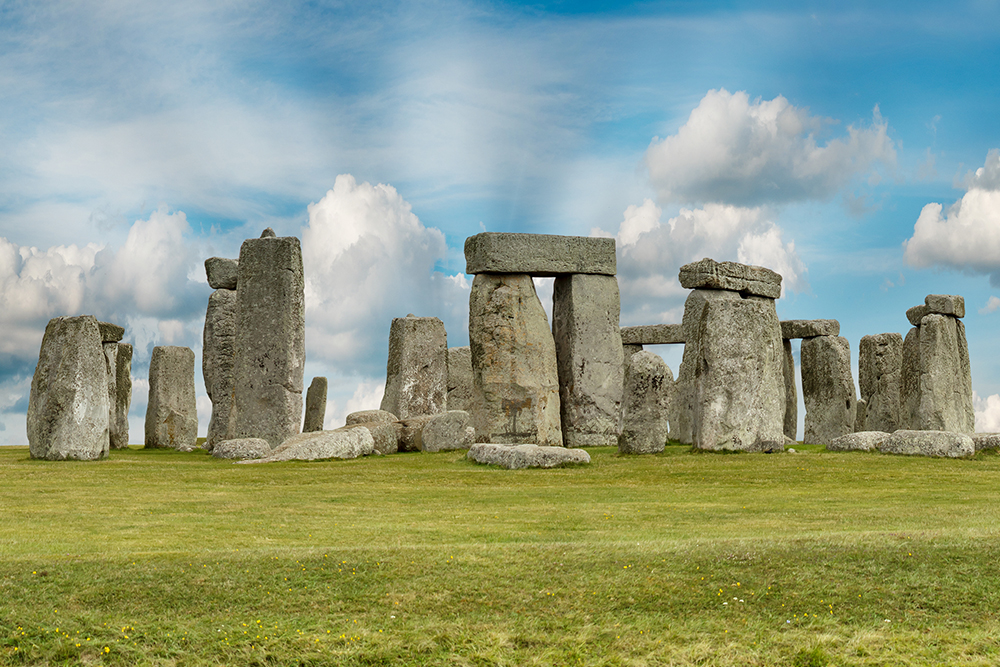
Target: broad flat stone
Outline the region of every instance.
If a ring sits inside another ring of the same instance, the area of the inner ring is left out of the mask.
[[[526,274],[534,276],[556,276],[568,274],[593,274],[616,275],[616,261],[615,240],[611,238],[601,238],[514,233],[484,232],[467,238],[465,243],[466,273],[471,274],[495,273],[500,274]]]
[[[634,454],[657,453],[663,451],[668,435],[669,407],[674,384],[671,370],[659,355],[643,350],[632,356],[625,371],[621,421],[621,432],[618,438],[618,453]]]
[[[217,441],[230,439],[234,431],[235,347],[237,320],[237,292],[227,289],[218,289],[209,296],[203,333],[202,368],[207,395],[212,402],[212,412],[206,435],[205,447],[211,451]]]
[[[902,367],[903,338],[898,332],[863,336],[859,346],[859,388],[862,399],[866,401],[865,417],[860,430],[892,432],[900,428],[900,387]]]
[[[299,240],[294,237],[266,237],[244,241],[240,251],[237,291],[237,325],[235,338],[234,437],[262,437],[275,447],[299,432],[302,421],[303,377],[305,357],[305,308],[303,266]]]
[[[783,431],[786,437],[794,441],[797,434],[797,414],[798,400],[795,379],[795,365],[790,339],[783,338],[783,375],[785,390],[785,408],[783,424]]]
[[[911,325],[918,328],[923,317],[931,312],[929,307],[925,305],[913,306],[906,311],[906,316]]]
[[[958,458],[974,456],[975,450],[974,442],[969,434],[932,430],[897,430],[886,439],[878,448],[880,452],[890,454],[917,455],[924,456]]]
[[[849,343],[846,338],[837,336],[822,336],[803,339],[800,352],[804,403],[806,408],[803,442],[811,444],[828,444],[838,437],[854,431],[857,399],[851,369]]]
[[[53,318],[46,326],[31,386],[26,422],[30,457],[52,460],[95,460],[107,457],[109,445],[109,401],[107,371],[98,322],[93,316]]]
[[[292,436],[272,451],[268,457],[246,461],[242,463],[264,463],[294,460],[352,459],[372,454],[374,450],[374,441],[371,434],[365,427],[356,427],[297,434]]]
[[[145,422],[145,448],[193,449],[197,445],[197,413],[194,374],[195,354],[190,348],[177,346],[158,346],[153,348],[149,370],[149,391]]]
[[[925,298],[925,303],[930,313],[934,313],[946,315],[951,315],[958,318],[964,318],[965,314],[965,304],[964,297],[957,295],[927,295]]]
[[[447,405],[448,409],[471,411],[473,389],[473,382],[471,356],[471,348],[468,346],[448,348],[448,382]]]
[[[319,376],[314,377],[307,392],[306,401],[305,417],[302,432],[307,432],[322,431],[324,423],[327,395],[327,389],[328,385],[326,377]]]
[[[131,364],[133,355],[133,348],[131,344],[117,343],[115,370],[116,377],[115,386],[115,393],[111,407],[111,413],[109,417],[109,437],[111,449],[124,449],[128,447],[129,441],[129,425],[128,416],[132,394]]]
[[[205,260],[205,266],[208,283],[213,290],[218,289],[236,290],[238,282],[238,260],[227,258],[213,257]]]
[[[971,435],[976,452],[986,449],[1000,449],[1000,433],[975,433]]]
[[[120,342],[124,335],[124,328],[115,324],[104,322],[98,322],[102,343]]]
[[[360,424],[372,422],[394,422],[399,421],[395,414],[382,410],[365,410],[348,414],[346,418],[346,425]]]
[[[796,339],[820,336],[838,336],[840,332],[840,325],[838,320],[832,319],[820,319],[816,320],[791,320],[781,321],[782,339]]]
[[[763,267],[746,265],[733,262],[717,262],[709,258],[705,259],[682,266],[679,273],[679,279],[682,287],[689,289],[713,289],[734,291],[746,295],[762,296],[775,299],[781,296],[781,275]]]
[[[622,344],[630,345],[684,344],[683,324],[658,324],[656,325],[649,325],[626,327],[621,329]]]
[[[560,397],[563,444],[568,447],[616,445],[618,441],[623,382],[623,352],[619,326],[620,301],[617,279],[613,276],[577,274],[557,277],[554,285],[552,330],[556,352]]]
[[[568,465],[590,464],[590,456],[585,450],[532,444],[506,445],[499,444],[477,443],[470,448],[466,458],[477,463],[495,465],[508,469],[541,468],[553,468]]]
[[[352,428],[363,427],[367,429],[373,438],[373,453],[380,455],[385,455],[397,453],[403,429],[403,423],[396,421],[375,421],[350,424],[343,428]]]
[[[501,443],[533,443],[562,446],[559,386],[555,346],[546,315],[538,299],[531,276],[524,274],[511,275],[481,274],[475,277],[470,296],[470,341],[474,384],[473,417],[477,441]]]
[[[223,440],[216,443],[211,452],[212,456],[223,459],[261,459],[271,455],[271,447],[267,441],[259,438],[246,438],[242,439]]]
[[[390,330],[385,391],[381,403],[381,409],[393,413],[401,419],[441,413],[447,409],[448,363],[447,338],[443,322],[435,317],[422,317],[393,318]]]
[[[825,446],[828,451],[876,451],[890,436],[888,432],[872,431],[863,431],[861,432],[849,433],[834,439]]]
[[[421,451],[428,452],[436,452],[449,450],[468,449],[474,442],[475,430],[471,423],[471,417],[467,412],[459,410],[449,410],[448,412],[430,417],[419,432],[418,441],[418,446]]]

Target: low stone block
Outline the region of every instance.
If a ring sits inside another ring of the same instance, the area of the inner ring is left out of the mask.
[[[959,458],[973,456],[975,452],[975,445],[969,434],[943,431],[924,430],[920,431],[910,430],[899,430],[892,434],[878,448],[880,452],[888,454],[917,455],[921,456]]]
[[[776,299],[781,296],[781,275],[763,267],[746,265],[733,262],[717,262],[709,258],[705,259],[682,266],[679,273],[679,279],[682,287],[689,289],[711,289],[735,291],[745,295],[753,295]]]
[[[976,452],[987,449],[1000,449],[1000,433],[975,433],[971,435],[973,441]]]
[[[568,465],[590,464],[590,455],[584,450],[550,446],[541,446],[533,444],[505,445],[501,444],[477,443],[472,446],[467,455],[468,459],[477,463],[495,465],[508,469],[541,468],[553,468]]]
[[[918,328],[923,317],[931,312],[929,307],[925,305],[913,306],[906,311],[906,316],[911,325]]]
[[[925,298],[925,303],[930,313],[934,313],[946,315],[951,315],[958,318],[964,318],[965,314],[965,304],[964,297],[957,295],[927,295]]]
[[[792,339],[809,338],[819,336],[838,336],[840,331],[840,325],[838,320],[832,319],[818,319],[816,320],[791,320],[781,321],[782,338],[787,340]]]
[[[145,421],[145,448],[171,448],[176,449],[195,448],[198,428],[194,375],[195,354],[190,348],[177,346],[158,346],[153,348],[149,370],[149,395]]]
[[[343,428],[357,428],[362,427],[367,429],[373,438],[373,453],[380,455],[393,454],[399,452],[399,444],[404,426],[399,421],[376,421],[351,424]]]
[[[302,432],[309,432],[322,431],[323,429],[325,415],[328,383],[326,377],[319,376],[314,377],[307,391],[304,423]]]
[[[427,415],[399,421],[401,428],[398,443],[398,452],[415,452],[420,451],[421,443],[421,432],[428,422],[433,419],[434,415]]]
[[[890,434],[885,432],[875,431],[863,431],[859,432],[851,433],[836,438],[826,445],[827,451],[876,451],[889,438]]]
[[[475,430],[471,423],[471,417],[467,412],[459,410],[451,410],[444,413],[430,417],[419,431],[417,438],[417,445],[420,450],[426,452],[434,452],[469,448],[474,443],[475,435]]]
[[[619,453],[636,454],[657,453],[663,451],[668,435],[669,407],[674,385],[672,372],[663,359],[654,353],[644,350],[633,355],[625,371],[620,434],[617,441]]]
[[[390,329],[385,389],[380,408],[397,415],[402,419],[439,413],[446,410],[448,381],[448,362],[447,339],[444,325],[440,318],[408,316],[404,318],[394,318]]]
[[[399,421],[397,416],[390,412],[382,410],[365,410],[348,414],[346,418],[346,425],[360,424],[372,422],[394,422]]]
[[[497,273],[502,274],[526,274],[539,277],[572,274],[593,274],[616,275],[616,261],[615,240],[611,238],[602,238],[514,233],[484,232],[467,238],[465,243],[466,273],[471,274]]]
[[[238,282],[238,260],[227,258],[213,257],[205,260],[205,266],[208,282],[212,289],[219,289],[236,290]]]
[[[623,345],[646,345],[669,344],[684,344],[685,341],[682,324],[658,324],[627,327],[621,328],[621,336]]]
[[[98,322],[102,343],[107,343],[118,342],[122,340],[124,335],[124,328],[115,324],[104,322]]]
[[[374,440],[370,432],[365,427],[355,427],[293,435],[272,451],[268,457],[250,461],[245,463],[257,463],[298,460],[351,459],[372,454],[374,450]]]
[[[240,439],[224,440],[216,442],[211,452],[212,456],[223,459],[261,459],[271,455],[271,447],[267,441],[259,438],[244,438]]]

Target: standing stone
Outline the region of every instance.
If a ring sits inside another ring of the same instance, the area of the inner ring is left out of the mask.
[[[314,377],[307,391],[304,424],[302,429],[302,433],[319,431],[323,430],[326,406],[328,382],[326,377],[319,376]]]
[[[197,434],[197,413],[194,376],[195,354],[190,348],[175,346],[158,346],[153,348],[149,371],[149,395],[145,421],[145,448],[167,448],[190,450],[196,446]]]
[[[481,274],[475,276],[470,297],[470,343],[474,386],[473,417],[477,442],[512,443],[533,443],[545,446],[562,444],[559,388],[555,346],[544,310],[537,296],[531,277],[525,274]]]
[[[625,371],[620,434],[618,441],[619,452],[632,454],[655,453],[663,451],[668,435],[669,406],[674,383],[672,372],[660,356],[648,351],[642,350],[633,355]]]
[[[131,364],[133,353],[133,348],[131,344],[117,343],[115,395],[111,411],[109,426],[110,449],[124,449],[128,447],[129,441],[129,425],[128,416],[132,394]]]
[[[790,339],[783,339],[783,375],[785,390],[785,408],[783,426],[784,435],[792,440],[796,440],[797,428],[797,414],[798,400],[795,379],[795,366]]]
[[[820,336],[803,339],[800,352],[804,403],[806,408],[804,442],[811,444],[828,444],[840,436],[854,432],[857,399],[850,364],[850,346],[846,338],[837,336]]]
[[[856,413],[854,425],[854,432],[865,432],[865,425],[867,417],[867,409],[868,405],[866,399],[859,399],[856,403]]]
[[[277,237],[268,235],[257,239],[248,239],[242,244],[238,266],[237,299],[237,324],[235,341],[233,438],[261,437],[275,447],[299,432],[302,421],[302,398],[305,355],[304,278],[300,242],[296,237]]]
[[[552,332],[555,343],[559,383],[563,441],[567,447],[616,445],[618,440],[623,378],[623,352],[619,326],[620,303],[617,279],[613,276],[576,274],[556,278],[554,285]]]
[[[443,322],[435,317],[418,317],[409,315],[405,318],[393,318],[390,331],[385,391],[381,403],[381,409],[395,414],[401,419],[441,413],[447,410],[448,368],[447,338]]]
[[[471,411],[473,388],[471,354],[471,348],[468,346],[448,348],[448,383],[447,404],[448,410],[456,410]]]
[[[118,346],[118,342],[104,342],[102,345],[105,362],[106,378],[108,394],[109,414],[109,448],[117,449],[111,445],[114,418],[114,414],[117,391],[117,368]]]
[[[208,282],[210,287],[214,289],[219,289],[236,290],[238,282],[238,261],[234,259],[214,257],[205,260],[205,265]]]
[[[203,335],[202,371],[207,393],[212,402],[212,412],[207,432],[205,446],[211,452],[216,442],[233,438],[233,398],[235,387],[234,371],[237,318],[237,293],[229,289],[218,289],[209,296]]]
[[[863,336],[859,346],[859,386],[861,397],[866,403],[865,417],[858,430],[865,431],[879,431],[891,433],[900,428],[900,387],[902,363],[903,337],[897,332]]]
[[[57,317],[49,321],[44,334],[36,367],[32,381],[27,416],[27,434],[31,458],[94,460],[107,456],[109,445],[109,401],[106,362],[102,350],[102,341],[96,318],[92,316]]]
[[[918,430],[934,430],[964,433],[974,433],[974,411],[972,401],[971,376],[966,338],[963,323],[954,317],[932,313],[921,319],[919,356],[920,380],[920,398],[917,416]]]
[[[698,348],[693,378],[694,414],[694,446],[704,450],[783,451],[785,439],[783,432],[785,404],[782,337],[773,299],[758,297],[732,299],[709,299],[704,304],[697,333]]]
[[[919,326],[915,326],[908,331],[903,343],[901,362],[899,429],[910,430],[917,430],[919,422],[920,386],[920,337]]]

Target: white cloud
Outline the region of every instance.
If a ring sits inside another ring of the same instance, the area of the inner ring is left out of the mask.
[[[651,144],[645,158],[651,180],[661,201],[695,202],[721,202],[744,205],[830,198],[854,177],[880,165],[891,169],[895,166],[896,156],[893,142],[888,136],[888,126],[875,106],[871,125],[867,127],[847,127],[847,137],[832,139],[822,146],[817,143],[817,136],[834,121],[809,115],[808,109],[793,106],[781,95],[770,101],[750,100],[746,92],[731,93],[722,89],[709,91],[676,134]]]
[[[990,296],[983,308],[978,310],[979,314],[989,314],[995,312],[1000,306],[1000,299],[996,296]]]
[[[967,173],[964,182],[967,189],[975,189],[1000,190],[1000,149],[993,149],[989,150],[984,166],[979,168],[974,172]]]
[[[368,380],[363,380],[356,385],[352,397],[346,400],[342,407],[337,400],[328,400],[324,417],[324,428],[329,430],[343,426],[346,422],[347,415],[357,411],[379,409],[384,392],[385,386],[384,381]]]
[[[1000,395],[995,394],[984,398],[980,397],[973,391],[973,404],[975,416],[975,431],[981,433],[987,433],[1000,432]]]

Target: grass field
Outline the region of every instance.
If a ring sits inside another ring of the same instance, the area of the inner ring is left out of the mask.
[[[199,453],[131,449],[94,463],[30,461],[26,448],[0,448],[0,664],[457,665],[1000,665],[1000,455],[953,460],[828,453],[809,447],[797,454],[709,455],[671,446],[663,455],[624,458],[611,449],[591,449],[591,466],[548,470],[508,471],[469,464],[460,453],[408,454],[343,461],[240,466]]]

